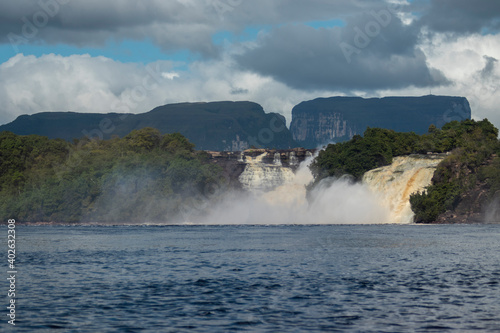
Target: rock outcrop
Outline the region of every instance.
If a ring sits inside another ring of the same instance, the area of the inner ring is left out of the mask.
[[[248,190],[257,190],[268,191],[280,186],[292,178],[294,173],[302,162],[314,155],[315,150],[299,148],[285,150],[263,149],[250,149],[240,152],[226,152],[206,151],[211,157],[211,161],[222,168],[224,176],[231,186],[235,188],[242,188]]]
[[[471,110],[467,99],[462,97],[430,96],[419,97],[393,97],[364,99],[357,97],[343,97],[321,98],[298,104],[292,111],[292,121],[290,127],[294,140],[301,146],[307,148],[315,148],[329,143],[347,141],[357,134],[362,135],[367,127],[373,127],[391,129],[400,132],[414,132],[418,134],[426,133],[431,124],[440,127],[453,120],[471,119]]]

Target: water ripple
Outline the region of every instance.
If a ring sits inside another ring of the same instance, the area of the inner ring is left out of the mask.
[[[387,332],[500,331],[500,293],[500,226],[280,226],[274,227],[254,226],[212,227],[19,227],[19,321],[15,331],[108,332],[286,332]]]

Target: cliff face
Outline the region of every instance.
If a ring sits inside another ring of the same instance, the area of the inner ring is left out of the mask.
[[[240,152],[220,152],[210,151],[206,152],[211,156],[211,161],[222,168],[224,176],[232,187],[250,190],[266,191],[274,189],[282,185],[293,178],[294,173],[302,162],[308,158],[313,156],[316,150],[308,150],[301,148],[295,148],[287,150],[251,149]]]
[[[10,131],[19,135],[37,134],[51,138],[70,140],[87,136],[94,138],[109,139],[114,135],[123,136],[133,130],[148,127],[158,128],[162,134],[178,132],[184,135],[200,150],[241,151],[252,147],[263,148],[288,149],[296,147],[315,148],[329,143],[350,140],[355,134],[363,134],[367,127],[376,127],[405,132],[425,133],[431,124],[439,127],[452,120],[471,119],[471,111],[467,99],[459,97],[426,96],[422,97],[394,97],[365,99],[354,97],[343,97],[321,98],[301,103],[293,108],[290,130],[286,127],[285,117],[275,113],[266,113],[260,105],[250,102],[181,103],[162,106],[144,114],[92,114],[68,112],[48,112],[21,116],[11,123],[0,126],[0,131]]]
[[[305,146],[313,147],[319,144],[335,141],[345,141],[362,132],[362,130],[354,123],[348,122],[344,117],[343,113],[339,112],[320,112],[316,114],[305,112],[295,112],[293,118],[291,125],[292,134],[295,141],[302,143]]]
[[[280,158],[279,152],[274,159],[272,164],[264,163],[263,159],[267,156],[268,152],[264,152],[256,157],[244,156],[244,162],[246,166],[243,172],[238,178],[244,189],[252,191],[266,191],[273,190],[278,187],[291,182],[294,177],[294,173],[290,167],[283,167]]]
[[[471,108],[466,98],[460,97],[430,96],[421,97],[394,97],[365,99],[354,97],[343,97],[321,98],[298,104],[292,111],[292,121],[290,127],[294,140],[300,145],[307,148],[313,148],[333,142],[342,142],[350,139],[357,134],[363,134],[367,127],[376,127],[390,129],[400,132],[414,132],[418,134],[426,133],[431,123],[439,127],[453,120],[471,119]]]
[[[426,187],[430,185],[435,171],[439,163],[444,159],[444,155],[440,154],[432,154],[428,155],[416,155],[396,157],[391,165],[372,170],[366,173],[363,178],[363,183],[367,184],[370,189],[380,197],[381,201],[387,208],[390,214],[388,223],[413,223],[414,215],[409,200],[411,194],[422,191]]]
[[[172,104],[159,107],[147,113],[138,116],[139,122],[134,126],[139,127],[156,127],[163,133],[180,132],[196,145],[196,149],[201,150],[236,151],[241,151],[252,147],[261,148],[289,149],[297,146],[293,140],[290,132],[286,126],[286,121],[284,117],[275,113],[266,113],[259,104],[251,102],[214,102],[210,103],[188,103]]]

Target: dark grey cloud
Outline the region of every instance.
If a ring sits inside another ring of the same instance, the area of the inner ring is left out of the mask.
[[[128,39],[151,40],[165,51],[185,49],[210,57],[218,54],[218,49],[214,44],[212,38],[217,31],[241,32],[249,25],[276,25],[308,21],[339,19],[365,9],[374,4],[381,4],[385,0],[374,0],[370,2],[359,0],[307,0],[273,0],[151,0],[147,1],[127,0],[87,0],[83,1],[71,0],[17,0],[0,2],[0,43],[13,43],[18,45],[39,43],[54,44],[63,43],[81,47],[105,45],[107,41]]]
[[[5,1],[0,2],[0,43],[18,45],[44,43],[51,45],[62,43],[81,47],[92,46],[102,46],[110,40],[120,41],[125,39],[146,40],[151,40],[165,51],[173,51],[181,49],[187,49],[206,55],[214,55],[217,51],[211,39],[216,28],[214,15],[206,15],[206,5],[198,9],[191,1],[155,1],[113,0],[102,1],[94,0],[79,1],[73,0],[44,0],[36,1],[20,0],[15,2]]]
[[[245,24],[281,24],[338,19],[343,19],[350,16],[370,9],[374,7],[385,6],[386,0],[310,0],[306,1],[302,0],[241,0],[241,5],[235,8],[236,10],[228,13],[227,19],[233,22],[239,22]],[[225,0],[228,1],[238,2],[238,0]]]
[[[419,10],[422,15],[419,21],[423,25],[429,27],[432,31],[439,32],[473,33],[496,32],[500,31],[500,1],[496,0],[430,0],[419,0],[414,3],[414,9]]]
[[[170,0],[136,0],[19,0],[0,2],[0,43],[58,44],[62,43],[83,47],[104,45],[111,40],[119,41],[127,39],[150,40],[167,52],[187,49],[208,58],[214,58],[221,54],[222,47],[214,44],[213,35],[221,31],[241,32],[248,26],[267,26],[271,32],[259,40],[257,46],[246,49],[236,60],[240,67],[271,77],[292,87],[306,90],[329,89],[348,91],[359,89],[372,89],[439,86],[449,83],[443,74],[429,66],[426,57],[417,45],[423,40],[422,27],[428,27],[431,32],[449,32],[468,33],[500,30],[500,0],[416,0],[405,6],[391,6],[387,0]],[[327,29],[313,29],[303,23],[326,20],[342,20],[346,26]],[[399,17],[416,13],[416,20],[410,25],[403,24]],[[391,13],[388,18],[382,11]]]
[[[425,55],[418,49],[419,29],[414,26],[404,25],[398,17],[396,11],[380,8],[349,19],[346,26],[329,29],[316,29],[303,25],[288,25],[277,29],[261,39],[258,46],[237,57],[240,66],[264,75],[268,75],[292,87],[300,89],[328,89],[346,91],[360,89],[373,90],[391,88],[402,88],[411,86],[422,87],[444,85],[449,82],[440,71],[428,67]]]
[[[338,19],[348,21],[353,17],[377,8],[387,6],[386,0],[241,0],[151,0],[147,1],[127,0],[18,0],[0,2],[0,43],[11,43],[13,34],[25,39],[26,43],[41,43],[54,44],[63,43],[85,47],[103,45],[110,40],[135,39],[139,40],[150,39],[166,51],[185,49],[207,56],[217,55],[219,50],[213,43],[213,34],[219,31],[241,32],[249,25],[257,26],[262,25],[274,26],[314,21]],[[419,23],[435,31],[477,32],[487,28],[497,32],[500,28],[500,0],[415,0],[411,5],[400,9],[402,12],[417,11],[420,16]],[[36,33],[32,34],[32,27],[36,29]],[[23,34],[23,29],[30,35]]]
[[[499,61],[495,58],[487,56],[484,56],[485,61],[486,59],[486,64],[484,68],[481,70],[480,74],[483,79],[487,79],[490,78],[495,75],[495,68],[498,62]]]

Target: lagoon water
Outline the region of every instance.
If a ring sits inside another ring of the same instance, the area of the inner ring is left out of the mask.
[[[285,332],[387,332],[500,331],[500,225],[450,225],[430,226],[396,225],[260,226],[17,226],[18,299],[16,332],[53,332]],[[0,329],[5,330],[9,326],[5,317],[0,324]]]

